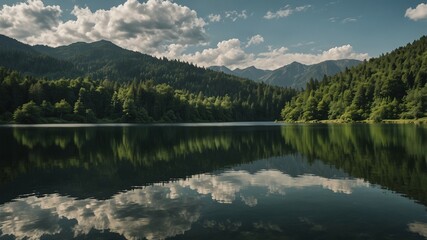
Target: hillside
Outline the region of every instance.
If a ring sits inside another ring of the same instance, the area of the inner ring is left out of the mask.
[[[258,69],[252,66],[244,69],[239,69],[231,70],[224,66],[214,66],[209,68],[212,70],[234,75],[240,77],[249,79],[258,82],[262,82],[270,85],[284,87],[291,87],[297,89],[305,88],[310,79],[315,79],[320,80],[325,76],[331,76],[343,71],[347,68],[350,68],[361,63],[359,60],[344,59],[342,60],[330,60],[311,65],[307,65],[296,62],[284,66],[275,70],[266,70]]]
[[[212,66],[208,68],[208,69],[218,72],[220,72],[231,75],[235,75],[236,77],[236,75],[233,71],[228,68],[224,66]]]
[[[282,115],[283,119],[290,121],[303,121],[335,119],[340,119],[346,121],[354,121],[367,120],[380,121],[384,119],[413,118],[420,118],[426,116],[427,108],[427,37],[423,36],[419,40],[379,57],[370,59],[362,64],[331,77],[328,77],[321,81],[310,81],[305,92],[302,92],[283,108]]]
[[[264,70],[256,68],[253,66],[242,69],[240,69],[238,68],[233,71],[233,74],[237,76],[253,80],[257,82],[261,82],[262,77],[272,72],[271,70]]]
[[[0,121],[38,122],[58,120],[63,121],[94,121],[94,119],[104,119],[108,121],[143,122],[174,121],[203,121],[272,120],[280,118],[280,108],[296,94],[296,90],[269,86],[222,73],[216,72],[175,60],[160,59],[144,54],[121,48],[108,41],[101,41],[90,43],[79,43],[53,48],[46,46],[29,46],[2,35],[0,39],[0,66],[6,67],[0,70]],[[28,108],[40,112],[40,120],[24,114],[24,118],[20,120],[13,114],[27,111]],[[47,108],[63,105],[67,108],[62,110],[42,109],[43,102]],[[14,48],[8,48],[7,42],[13,43]],[[88,118],[86,111],[90,113]]]
[[[37,51],[31,46],[0,34],[0,65],[12,69],[14,69],[26,74],[30,74],[38,76],[53,77],[75,77],[81,74],[74,66],[71,62],[54,58]]]

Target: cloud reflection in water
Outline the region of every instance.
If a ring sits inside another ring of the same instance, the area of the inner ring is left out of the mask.
[[[277,170],[263,170],[252,174],[246,171],[228,171],[217,175],[205,174],[195,175],[189,178],[167,183],[157,184],[119,193],[106,200],[88,199],[78,199],[57,194],[49,194],[42,197],[28,196],[0,206],[0,229],[3,235],[12,235],[19,239],[38,239],[44,235],[56,235],[67,227],[60,224],[60,220],[72,220],[76,222],[71,230],[75,237],[88,234],[91,230],[108,231],[119,234],[129,239],[161,239],[178,235],[190,230],[192,224],[199,220],[202,207],[209,207],[202,203],[202,199],[208,197],[217,202],[231,204],[236,200],[238,194],[242,202],[251,207],[255,207],[258,203],[258,199],[252,195],[245,196],[244,190],[253,187],[264,188],[267,194],[277,194],[284,195],[288,188],[303,188],[317,186],[339,193],[350,194],[355,187],[369,187],[369,183],[359,179],[332,179],[311,175],[292,177]]]

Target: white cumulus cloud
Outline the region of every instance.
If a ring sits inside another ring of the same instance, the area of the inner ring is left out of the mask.
[[[257,45],[263,42],[264,42],[264,38],[260,35],[259,34],[252,36],[249,40],[246,46],[247,47],[251,46],[252,45]]]
[[[296,12],[301,12],[306,10],[312,6],[310,5],[308,5],[300,6],[292,9],[290,5],[286,5],[286,6],[274,12],[270,11],[267,12],[264,16],[265,19],[275,19],[287,17]]]
[[[29,0],[25,3],[21,3],[11,6],[4,5],[0,13],[0,24],[1,28],[0,32],[30,44],[45,44],[53,46],[68,44],[79,41],[89,42],[104,39],[109,40],[122,47],[151,54],[161,49],[165,50],[171,44],[197,44],[206,43],[207,39],[204,27],[206,23],[203,19],[198,17],[196,12],[187,7],[170,1],[152,0],[142,3],[136,0],[128,0],[124,3],[106,10],[100,9],[93,12],[87,7],[83,8],[75,6],[71,13],[76,19],[65,21],[60,20],[61,10],[59,6],[45,6],[41,0]]]
[[[212,22],[219,22],[221,19],[221,15],[219,14],[209,14],[208,17],[209,21]]]
[[[253,57],[253,54],[246,53],[241,47],[241,43],[239,39],[233,38],[235,39],[231,39],[219,42],[215,48],[208,48],[194,53],[186,54],[179,56],[168,56],[174,58],[179,58],[183,60],[195,63],[200,66],[204,66],[206,67],[216,65],[220,66],[222,65],[234,67],[249,60]]]
[[[41,0],[29,0],[26,2],[18,3],[12,6],[4,5],[0,10],[0,32],[6,35],[18,38],[19,39],[26,39],[32,36],[36,33],[41,33],[54,31],[56,27],[60,24],[60,18],[62,11],[59,6],[55,5],[51,6],[45,6]]]
[[[266,69],[273,70],[296,61],[305,64],[314,64],[328,60],[353,59],[363,60],[369,58],[368,53],[358,53],[354,51],[352,46],[348,44],[331,48],[320,53],[298,53],[290,52],[288,48],[284,47],[274,48],[270,48],[266,51],[258,53],[255,53],[246,52],[239,39],[234,38],[220,42],[215,48],[208,48],[194,53],[182,54],[174,56],[170,54],[166,57],[179,59],[190,62],[196,63],[197,65],[206,67],[213,66],[225,66],[232,69],[237,68],[245,68],[250,66],[254,66],[261,69]]]
[[[412,20],[416,21],[424,19],[427,19],[427,4],[425,3],[421,3],[415,8],[409,8],[406,10],[405,17],[407,17]]]
[[[234,22],[238,20],[239,19],[246,19],[248,18],[247,11],[245,10],[240,11],[242,12],[238,12],[234,10],[235,11],[226,11],[225,14],[225,18],[231,19]]]

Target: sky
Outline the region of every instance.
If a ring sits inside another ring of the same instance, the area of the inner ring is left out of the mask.
[[[39,44],[53,46],[67,45],[76,42],[92,42],[104,39],[112,42],[124,48],[156,56],[191,62],[199,66],[226,66],[232,69],[253,66],[263,69],[275,69],[295,61],[307,64],[313,64],[327,60],[346,59],[357,59],[361,60],[375,57],[418,39],[427,33],[427,0],[255,0],[66,0],[0,0],[0,33],[32,45]]]

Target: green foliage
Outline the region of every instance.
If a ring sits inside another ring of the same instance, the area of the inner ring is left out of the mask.
[[[72,109],[71,105],[64,99],[62,99],[62,100],[54,104],[55,113],[62,119],[65,114],[67,114],[71,113]]]
[[[398,118],[398,113],[400,112],[399,105],[397,99],[392,100],[391,102],[389,99],[385,99],[377,98],[373,104],[372,111],[369,118],[375,122],[379,122],[384,119],[394,119]]]
[[[418,88],[410,89],[407,94],[404,98],[404,102],[403,107],[404,111],[401,113],[401,117],[404,118],[414,118],[416,119],[424,116],[427,110],[427,84],[422,88]]]
[[[302,121],[336,119],[341,119],[345,121],[357,121],[370,119],[376,121],[380,121],[384,119],[411,118],[417,118],[424,117],[427,112],[427,36],[420,39],[404,47],[399,48],[392,52],[369,60],[358,66],[348,69],[344,72],[331,77],[325,77],[321,82],[311,81],[307,84],[306,90],[302,92],[283,108],[281,114],[282,118],[287,121]]]
[[[44,78],[22,77],[18,73],[4,69],[0,69],[0,115],[9,112],[13,112],[21,105],[32,100],[37,104],[47,101],[52,104],[59,102],[63,99],[71,105],[71,112],[65,113],[60,111],[49,115],[64,120],[83,121],[86,110],[91,108],[96,118],[118,121],[138,122],[155,121],[195,121],[270,120],[279,119],[282,106],[298,92],[289,88],[274,87],[198,67],[178,60],[159,59],[142,53],[126,50],[106,41],[100,41],[92,43],[76,43],[66,46],[54,48],[46,46],[32,46],[21,43],[0,34],[0,65],[26,74]],[[125,101],[128,97],[133,100]]]
[[[40,107],[35,104],[34,101],[29,101],[31,102],[26,103],[21,106],[17,108],[13,115],[13,118],[16,123],[24,123],[28,124],[35,123],[40,123],[41,121],[41,111]]]
[[[0,68],[0,92],[5,94],[0,96],[0,113],[4,121],[8,121],[7,113],[16,111],[22,104],[32,101],[40,108],[40,116],[44,122],[60,121],[83,122],[96,122],[99,118],[105,121],[128,122],[183,122],[206,121],[277,120],[281,107],[297,92],[293,90],[246,82],[239,83],[238,88],[242,88],[236,95],[230,96],[225,89],[223,95],[209,96],[202,90],[195,93],[185,89],[178,90],[165,83],[159,84],[152,80],[144,81],[135,81],[119,83],[106,80],[92,80],[88,78],[80,78],[68,80],[64,79],[52,80],[24,77],[16,72]]]

